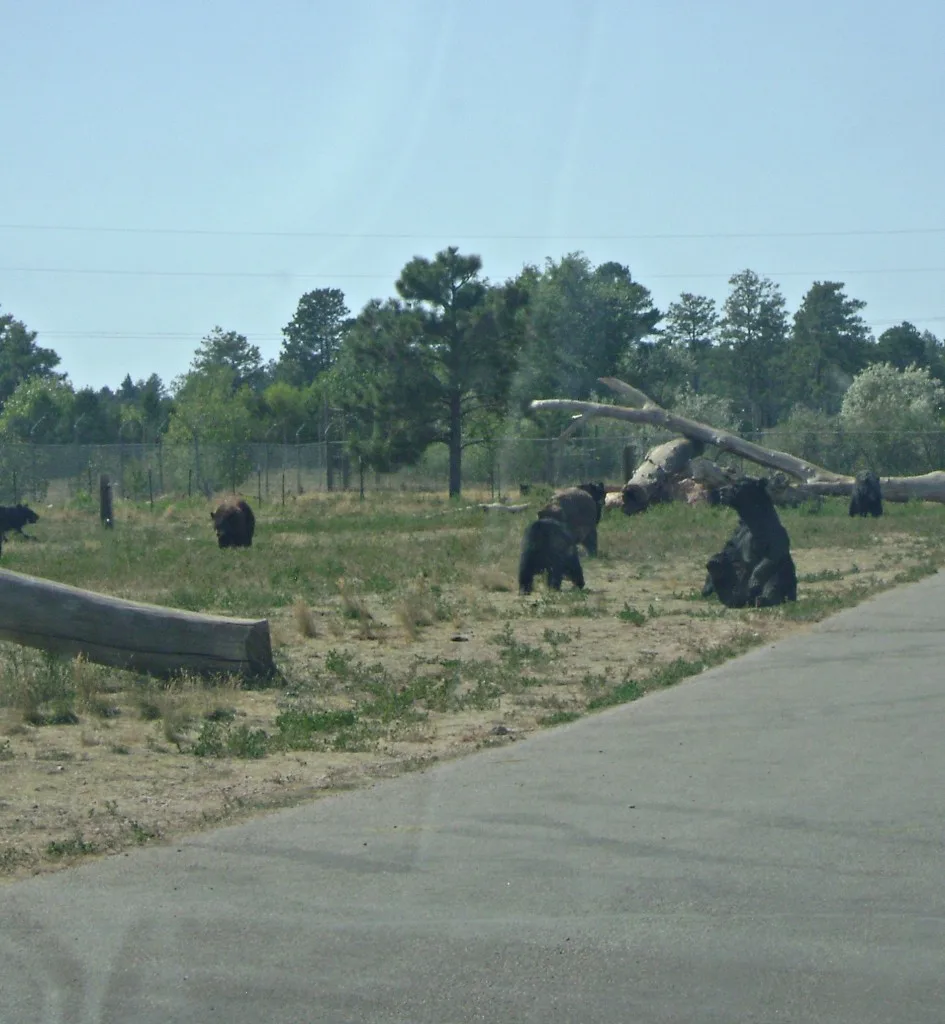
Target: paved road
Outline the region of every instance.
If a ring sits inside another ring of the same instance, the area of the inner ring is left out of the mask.
[[[833,618],[813,632],[758,651],[672,690],[510,746],[169,846],[88,864],[74,871],[0,888],[0,1022],[12,1024],[232,1024],[536,1022],[543,1024],[818,1022],[942,1024],[945,1013],[945,576],[940,575]]]

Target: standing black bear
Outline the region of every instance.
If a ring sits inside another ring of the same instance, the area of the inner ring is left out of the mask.
[[[599,486],[591,484],[566,489],[556,492],[549,503],[537,513],[540,518],[558,521],[569,530],[576,542],[582,544],[590,555],[597,555],[597,525],[600,519],[603,497],[599,502],[585,488]]]
[[[881,487],[879,477],[871,471],[862,471],[856,475],[854,486],[849,507],[849,515],[852,517],[857,515],[862,516],[870,515],[877,517],[883,515]]]
[[[255,517],[249,505],[244,500],[227,499],[221,503],[215,511],[210,513],[220,548],[239,547],[251,547],[255,526]]]
[[[721,602],[728,607],[766,607],[796,600],[797,583],[796,570],[791,554],[788,534],[779,519],[768,491],[766,479],[743,477],[733,484],[719,489],[720,503],[734,508],[739,513],[739,523],[723,550],[711,558],[707,564],[708,574],[702,596],[717,594]]]
[[[568,578],[577,588],[583,588],[585,583],[575,540],[569,530],[557,520],[552,518],[538,518],[528,526],[523,537],[519,567],[519,585],[521,594],[531,594],[534,577],[546,572],[547,586],[559,591],[563,579]]]

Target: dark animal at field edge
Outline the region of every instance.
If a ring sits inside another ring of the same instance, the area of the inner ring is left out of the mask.
[[[29,540],[36,540],[36,538],[26,534],[22,531],[24,526],[38,522],[39,516],[35,511],[23,504],[18,504],[14,506],[0,506],[0,549],[2,549],[2,544],[6,539],[6,534],[12,531]]]
[[[852,494],[849,506],[849,516],[853,517],[858,515],[864,517],[868,515],[876,517],[882,516],[883,512],[881,487],[879,477],[873,471],[862,471],[856,475]]]
[[[217,536],[219,548],[240,547],[251,547],[255,528],[255,517],[250,507],[244,500],[228,499],[220,504],[210,515]]]
[[[734,508],[739,513],[739,523],[722,551],[710,558],[707,564],[708,574],[702,593],[705,598],[715,593],[724,605],[731,608],[752,607],[769,607],[796,600],[797,586],[796,568],[790,553],[790,541],[786,530],[777,515],[764,478],[742,477],[734,483],[719,489],[720,504]]]
[[[572,487],[555,493],[548,504],[537,513],[539,519],[551,519],[559,522],[566,527],[576,542],[584,546],[589,555],[597,555],[597,525],[600,519],[603,497],[600,504],[587,490],[580,487]]]
[[[584,588],[585,581],[574,537],[562,523],[552,518],[539,518],[528,525],[523,536],[519,566],[519,588],[521,594],[526,595],[532,592],[534,578],[545,572],[548,588],[559,590],[563,579],[568,578],[577,588]]]

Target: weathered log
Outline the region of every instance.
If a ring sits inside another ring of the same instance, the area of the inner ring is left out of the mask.
[[[478,507],[484,511],[503,511],[511,513],[516,513],[524,511],[529,508],[529,504],[506,504],[499,502],[493,503],[480,503]]]
[[[769,482],[768,490],[775,505],[793,507],[813,502],[818,503],[822,501],[822,495],[817,492],[812,485],[804,484],[794,485],[784,473],[776,473]],[[699,457],[692,460],[690,467],[691,478],[706,488],[715,489],[733,483],[739,474],[734,470],[721,467],[707,459]]]
[[[677,438],[652,449],[624,487],[622,507],[628,515],[641,511],[657,502],[671,500],[670,486],[673,481],[689,474],[689,466],[692,458],[700,454],[704,447],[701,442],[686,438]]]
[[[604,417],[658,426],[692,439],[728,451],[754,463],[786,473],[799,479],[811,494],[849,496],[854,486],[854,476],[838,474],[785,452],[769,449],[745,440],[730,432],[678,416],[662,408],[637,389],[614,378],[600,378],[601,383],[622,394],[641,407],[635,408],[564,399],[541,399],[530,402],[531,409],[556,409],[580,414],[585,417]],[[880,477],[883,499],[895,502],[921,500],[945,503],[945,471],[934,471],[918,477]]]
[[[189,672],[201,675],[234,674],[266,677],[275,673],[268,621],[231,618],[197,613],[110,597],[60,583],[0,569],[0,639],[67,656],[84,656],[88,661],[163,677]]]

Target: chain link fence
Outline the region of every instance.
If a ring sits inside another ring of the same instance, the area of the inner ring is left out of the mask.
[[[22,443],[0,445],[0,503],[32,502],[62,505],[75,498],[97,496],[99,476],[109,475],[116,496],[141,503],[167,496],[195,496],[234,491],[254,496],[260,504],[282,502],[312,491],[445,491],[448,477],[448,455],[445,445],[432,445],[417,465],[386,474],[361,468],[340,441],[302,444],[254,443],[204,444],[198,439],[189,444],[50,445]],[[585,480],[625,481],[650,447],[674,435],[649,427],[630,433],[587,433],[566,438],[505,437],[499,441],[467,444],[463,457],[463,487],[499,495],[518,495],[522,485],[539,484],[558,486]],[[777,428],[757,435],[741,435],[766,447],[787,451],[838,472],[851,472],[867,466],[882,475],[912,475],[945,467],[945,430],[914,431],[908,434],[885,432],[790,432]],[[719,460],[745,470],[753,464],[725,455]]]

